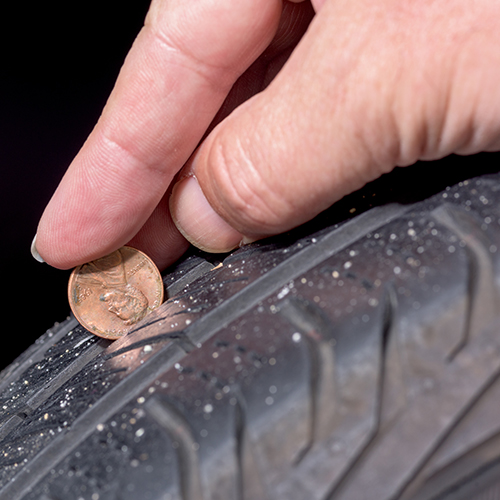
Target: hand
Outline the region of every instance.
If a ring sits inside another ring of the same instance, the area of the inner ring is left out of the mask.
[[[281,232],[306,221],[348,193],[397,166],[443,157],[453,152],[463,154],[500,149],[500,63],[498,22],[500,5],[489,0],[432,2],[425,0],[312,0],[316,14],[304,35],[312,13],[309,3],[293,4],[279,0],[203,0],[193,3],[177,0],[154,0],[144,26],[127,58],[101,119],[64,177],[40,221],[35,245],[46,262],[63,269],[100,257],[128,242],[150,254],[161,268],[173,262],[185,251],[187,244],[172,222],[189,241],[209,251],[226,251],[246,241]],[[206,132],[217,123],[198,148],[193,152]]]

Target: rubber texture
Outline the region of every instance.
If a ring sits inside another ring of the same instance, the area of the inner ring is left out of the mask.
[[[500,377],[500,259],[500,174],[489,174],[461,181],[417,202],[395,202],[403,189],[410,199],[411,184],[402,189],[398,172],[342,201],[315,221],[291,233],[217,257],[193,252],[163,276],[168,300],[129,335],[112,343],[89,334],[72,317],[50,330],[0,375],[0,499],[283,500],[439,500],[486,500],[500,497]],[[381,191],[385,200],[373,206]]]

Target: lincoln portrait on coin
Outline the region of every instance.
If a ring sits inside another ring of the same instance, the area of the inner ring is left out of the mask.
[[[130,284],[116,287],[109,289],[104,293],[100,295],[100,300],[106,302],[108,310],[123,320],[126,325],[130,325],[135,323],[142,319],[146,314],[148,309],[148,301],[144,294],[137,288]]]

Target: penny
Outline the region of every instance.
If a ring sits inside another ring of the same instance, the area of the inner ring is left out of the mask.
[[[134,325],[162,303],[164,287],[160,273],[151,259],[144,253],[131,247],[124,246],[118,250],[104,257],[79,266],[74,269],[70,276],[68,287],[68,296],[71,309],[77,320],[89,331],[101,337],[114,340],[123,336],[133,329]]]

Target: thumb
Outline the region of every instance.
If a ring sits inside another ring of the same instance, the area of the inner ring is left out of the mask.
[[[489,20],[494,15],[486,1],[473,13],[445,0],[438,9],[429,4],[400,7],[397,0],[340,2],[326,0],[301,41],[281,71],[266,89],[239,107],[213,130],[192,158],[185,175],[174,188],[170,200],[170,209],[175,223],[184,236],[196,246],[212,252],[227,251],[240,243],[279,233],[306,222],[340,198],[395,167],[412,164],[419,159],[435,159],[454,152],[469,154],[498,146],[500,96],[498,91],[484,93],[484,88],[496,89],[500,61],[495,51],[499,37]],[[470,26],[485,26],[480,37],[471,37]]]
[[[349,40],[351,28],[342,37],[340,29],[333,29],[331,19],[338,28],[342,26],[342,11],[328,16],[328,2],[312,21],[308,31],[277,76],[265,90],[244,103],[214,129],[192,157],[180,180],[174,187],[170,200],[170,211],[177,228],[194,245],[207,251],[218,252],[228,251],[242,243],[285,231],[312,218],[335,201],[381,173],[380,165],[374,166],[367,150],[354,143],[357,133],[355,126],[359,116],[359,109],[354,116],[353,103],[346,102],[346,96],[360,94],[351,85],[362,70],[356,63],[365,45],[362,40]],[[351,26],[347,19],[345,26]],[[331,38],[334,32],[337,40]]]

